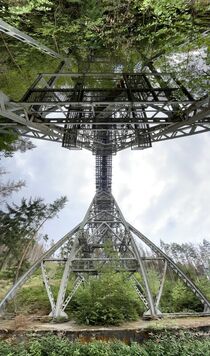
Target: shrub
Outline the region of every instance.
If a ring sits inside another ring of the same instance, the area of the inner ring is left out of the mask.
[[[103,356],[163,356],[184,356],[188,355],[199,356],[205,356],[209,355],[210,343],[209,339],[196,338],[195,335],[186,333],[174,335],[166,331],[166,332],[156,336],[140,345],[136,343],[133,343],[129,346],[119,341],[106,342],[98,341],[93,341],[89,343],[71,342],[66,338],[61,338],[57,336],[50,335],[39,338],[32,338],[24,343],[14,344],[14,339],[12,344],[4,341],[0,343],[0,355],[3,356]]]
[[[203,311],[203,305],[199,299],[182,281],[177,278],[173,280],[167,278],[164,285],[163,293],[160,304],[160,308],[162,312],[175,312],[192,311],[199,312]],[[201,277],[200,279],[195,281],[195,283],[201,290],[205,294],[207,298],[210,298],[210,285],[206,277]]]
[[[143,307],[140,300],[126,274],[120,273],[116,274],[112,273],[103,273],[100,278],[90,277],[85,286],[79,289],[72,304],[73,313],[79,323],[92,324],[90,325],[100,324],[115,325],[126,320],[135,320],[138,318],[139,314],[143,312]]]
[[[190,289],[186,286],[184,284],[182,281],[178,280],[175,287],[173,288],[172,293],[172,303],[176,312],[183,311],[183,310],[190,311],[203,311],[203,306],[201,302]]]
[[[36,313],[38,312],[42,314],[49,314],[50,310],[50,305],[47,294],[43,285],[34,285],[33,287],[29,286],[30,287],[24,287],[18,292],[16,297],[15,298],[15,304],[18,309],[19,312],[26,314]],[[14,304],[13,301],[11,301],[8,306],[8,311],[12,312],[14,308]]]
[[[181,331],[176,334],[174,333],[169,333],[166,329],[166,331],[156,336],[149,340],[144,343],[139,348],[139,355],[150,356],[157,356],[161,355],[168,356],[185,356],[189,355],[198,356],[205,356],[209,355],[210,344],[210,340],[204,338],[202,339],[200,335]]]

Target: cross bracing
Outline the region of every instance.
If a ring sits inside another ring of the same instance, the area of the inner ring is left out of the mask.
[[[2,117],[0,125],[1,133],[10,127],[22,135],[28,137],[53,141],[62,143],[64,147],[71,149],[78,149],[85,148],[96,154],[100,150],[112,154],[129,147],[133,149],[143,149],[151,147],[153,143],[166,140],[189,136],[209,131],[210,127],[210,101],[207,93],[202,97],[197,97],[178,81],[174,80],[170,73],[161,74],[157,73],[105,73],[100,74],[94,73],[80,74],[59,72],[52,75],[46,74],[40,75],[20,102],[15,103],[1,93],[1,106],[0,113]],[[110,136],[108,140],[104,139],[99,143],[99,133],[104,137]]]

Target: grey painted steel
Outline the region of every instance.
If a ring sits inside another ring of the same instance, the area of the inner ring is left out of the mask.
[[[63,308],[65,297],[67,286],[71,269],[71,265],[72,261],[75,256],[76,251],[78,248],[78,241],[76,238],[73,243],[73,245],[68,257],[68,258],[65,264],[63,275],[61,281],[56,304],[55,310],[54,314],[52,309],[52,314],[54,318],[65,317],[67,317],[66,313],[64,312]]]
[[[70,273],[101,273],[101,269],[108,264],[112,263],[116,271],[121,270],[132,272],[137,271],[141,274],[143,281],[143,286],[136,283],[137,292],[148,309],[144,314],[150,318],[161,316],[158,306],[161,298],[168,264],[204,304],[205,311],[210,310],[210,302],[194,284],[168,256],[161,251],[158,247],[126,221],[120,209],[111,193],[112,173],[112,157],[116,152],[129,147],[141,150],[151,147],[152,143],[164,140],[193,135],[210,130],[210,101],[208,96],[195,99],[193,95],[177,80],[172,75],[156,72],[151,64],[147,64],[152,73],[112,73],[108,74],[62,73],[64,61],[58,69],[59,73],[48,74],[41,74],[23,97],[22,102],[16,103],[0,92],[0,115],[6,119],[1,119],[0,132],[6,132],[9,128],[22,135],[28,137],[58,142],[62,142],[62,146],[71,149],[89,149],[96,157],[96,194],[82,222],[49,250],[29,269],[10,290],[0,304],[0,310],[15,295],[18,290],[41,264],[43,272],[43,276],[52,310],[51,315],[55,318],[66,317],[65,309],[81,282],[82,278],[76,280],[70,295],[65,299],[69,277]],[[56,304],[50,289],[43,263],[61,246],[69,239],[73,240],[73,245],[67,257],[63,259],[65,265]],[[139,238],[157,254],[157,258],[165,261],[161,283],[155,302],[151,290],[145,265],[148,258],[142,255],[133,235]],[[112,252],[116,253],[118,258],[110,258],[105,248],[107,240],[111,245]],[[66,80],[65,86],[61,86],[59,80],[63,76]]]
[[[153,316],[157,316],[158,312],[155,305],[151,290],[147,276],[147,275],[140,252],[133,237],[131,235],[131,244],[135,253],[137,260],[138,258],[140,272],[142,276],[144,283],[146,291],[148,306],[149,304],[149,310],[148,314],[151,314],[152,318]],[[129,228],[129,227],[119,207],[115,200],[115,205],[116,205],[123,223],[128,231],[130,231]]]
[[[182,84],[167,73],[140,73],[136,74],[130,73],[111,74],[79,73],[64,73],[58,72],[51,74],[41,74],[28,91],[21,102],[17,103],[13,102],[2,94],[0,98],[1,102],[1,108],[0,115],[6,119],[0,122],[0,132],[6,132],[8,128],[13,129],[22,136],[57,142],[62,142],[63,146],[69,149],[88,149],[102,160],[102,156],[109,158],[118,151],[128,148],[142,150],[150,147],[153,143],[166,140],[190,136],[210,131],[210,101],[208,95],[194,99],[193,93],[189,92]],[[66,82],[65,87],[59,83],[59,78],[65,78]],[[47,83],[53,78],[50,85]],[[101,175],[99,168],[97,174]]]
[[[36,137],[36,133],[40,135],[45,135],[54,140],[59,139],[57,140],[62,139],[62,134],[60,130],[53,130],[55,129],[49,127],[44,124],[41,125],[37,123],[30,120],[28,116],[28,114],[24,107],[23,107],[19,104],[12,102],[10,102],[8,97],[0,91],[0,116],[7,118],[12,122],[22,126],[23,127],[25,126],[34,130],[34,138]]]
[[[43,280],[47,293],[49,301],[50,301],[51,309],[53,312],[55,309],[55,302],[54,297],[52,292],[51,287],[49,283],[49,280],[45,266],[45,261],[42,261],[41,263],[41,267]]]
[[[101,193],[97,193],[90,206],[82,223],[81,223],[68,234],[63,237],[60,241],[43,255],[17,283],[7,294],[0,304],[1,310],[2,310],[8,300],[9,300],[15,295],[17,291],[28,279],[44,260],[49,258],[52,254],[68,240],[72,238],[75,233],[86,231],[95,232],[92,236],[87,235],[84,241],[82,239],[82,245],[78,248],[79,236],[75,236],[77,243],[75,243],[75,249],[72,249],[70,254],[71,256],[66,262],[66,272],[64,272],[63,280],[60,286],[60,296],[57,300],[57,315],[55,312],[54,305],[51,301],[52,309],[52,314],[54,317],[67,316],[64,312],[66,306],[70,300],[68,296],[65,300],[66,286],[68,279],[71,263],[79,260],[86,263],[89,260],[98,262],[101,258],[90,255],[89,257],[81,257],[82,248],[86,246],[93,246],[93,240],[96,245],[100,242],[103,249],[103,239],[108,237],[103,233],[110,234],[112,230],[111,226],[109,230],[106,227],[112,224],[112,220],[108,223],[105,215],[106,210],[97,211],[97,204],[106,204],[106,200],[112,199],[115,218],[115,229],[116,227],[116,220],[124,230],[123,236],[127,236],[127,240],[126,244],[130,244],[132,250],[127,250],[128,253],[133,250],[133,256],[135,256],[139,263],[140,272],[144,281],[145,291],[138,293],[145,305],[149,304],[149,317],[159,316],[160,314],[158,306],[162,291],[165,276],[166,266],[166,262],[178,275],[196,295],[203,303],[207,313],[210,304],[206,297],[201,292],[169,257],[160,250],[157,246],[132,226],[126,222],[116,202],[110,193],[103,192]],[[146,257],[142,258],[139,249],[136,244],[133,243],[134,239],[129,232],[130,231],[155,252],[157,256],[165,261],[165,270],[163,273],[163,278],[161,283],[161,287],[155,305],[153,300],[150,299],[150,288],[144,266],[141,268]],[[115,242],[122,243],[122,239],[112,234],[113,238],[111,241]],[[103,215],[104,221],[99,225],[95,223],[95,217],[97,216],[100,220]],[[131,257],[124,257],[122,254],[122,259],[130,260],[134,259]],[[103,257],[105,262],[110,260],[110,258]],[[84,272],[90,272],[87,268]],[[144,299],[143,297],[145,292],[146,298]],[[94,210],[97,214],[94,215]]]
[[[166,255],[163,251],[144,235],[136,229],[130,224],[128,222],[128,226],[130,230],[148,246],[156,253],[161,256],[168,262],[168,267],[169,265],[172,269],[182,280],[190,289],[200,300],[204,306],[206,310],[206,312],[208,311],[209,313],[210,309],[210,302],[207,298],[201,291],[186,275],[176,264],[170,257]]]
[[[108,263],[113,263],[113,268],[121,270],[122,265],[125,271],[129,270],[129,263],[134,263],[133,267],[134,271],[138,271],[142,276],[144,283],[144,290],[135,284],[135,288],[139,296],[149,310],[148,317],[153,318],[160,314],[154,304],[147,276],[142,259],[132,235],[122,214],[115,200],[110,192],[106,191],[98,191],[95,196],[82,222],[74,239],[74,243],[69,253],[67,260],[64,258],[65,266],[56,303],[56,308],[52,308],[51,314],[54,318],[67,317],[65,309],[74,294],[81,283],[81,280],[76,279],[75,284],[69,296],[65,300],[66,291],[70,273],[74,272],[76,269],[74,265],[80,263],[80,271],[83,273],[90,273],[93,271],[100,274],[101,267]],[[109,240],[117,254],[116,258],[106,256],[105,247],[107,239]],[[100,224],[97,223],[97,219],[100,219]],[[89,263],[92,267],[90,268]]]
[[[56,306],[54,310],[52,310],[51,315],[55,318],[59,319],[58,318],[62,317],[67,318],[67,314],[64,311],[63,307],[65,303],[65,298],[69,276],[71,272],[71,268],[72,260],[75,258],[76,252],[79,252],[81,248],[78,244],[78,239],[75,238],[71,251],[70,251],[66,262],[65,263],[63,274],[60,285],[56,303]],[[88,220],[91,209],[94,203],[94,198],[88,209],[82,222],[80,223],[78,231],[83,229]]]
[[[26,34],[12,26],[7,23],[1,19],[0,20],[0,31],[3,32],[8,35],[29,45],[34,47],[42,52],[43,52],[55,58],[62,59],[63,59],[63,56],[62,56],[58,53],[41,44],[30,36]]]
[[[26,282],[41,265],[44,259],[49,257],[56,251],[73,235],[77,232],[80,226],[80,224],[79,224],[75,227],[61,239],[56,243],[45,253],[32,265],[26,273],[21,276],[19,280],[14,284],[6,294],[2,301],[0,303],[0,311],[2,311],[8,302],[10,300],[15,296],[17,292]]]
[[[64,312],[66,308],[76,292],[80,286],[84,281],[84,277],[81,275],[79,275],[75,281],[73,287],[72,291],[71,292],[64,302],[62,306],[62,311]]]
[[[164,266],[163,273],[159,289],[156,299],[155,304],[156,308],[160,307],[159,306],[159,305],[161,298],[162,294],[165,281],[166,277],[167,267],[167,260],[164,261]]]
[[[143,288],[142,287],[139,282],[135,277],[136,276],[132,276],[131,279],[134,285],[134,287],[139,297],[144,304],[147,310],[148,310],[149,306],[146,298],[142,291]]]

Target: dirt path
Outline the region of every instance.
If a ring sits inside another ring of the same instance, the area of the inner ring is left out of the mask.
[[[124,323],[119,326],[112,326],[108,327],[100,326],[96,326],[78,325],[73,321],[62,323],[56,323],[39,321],[33,320],[36,318],[34,317],[19,316],[14,319],[10,320],[0,320],[0,332],[6,330],[10,331],[14,330],[37,331],[82,331],[87,330],[91,331],[98,330],[123,330],[127,329],[132,330],[138,329],[142,330],[147,329],[154,329],[154,330],[167,328],[172,329],[186,329],[195,328],[210,327],[210,316],[202,317],[198,317],[176,318],[175,319],[169,318],[165,318],[160,320],[150,321],[139,320],[134,322],[130,322]]]

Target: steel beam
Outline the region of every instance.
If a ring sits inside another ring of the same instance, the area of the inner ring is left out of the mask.
[[[79,240],[75,239],[67,260],[65,264],[63,275],[61,281],[56,304],[54,311],[53,309],[50,315],[54,318],[58,319],[62,317],[64,318],[68,318],[67,314],[65,313],[63,308],[69,277],[71,270],[71,265],[72,261],[75,257],[76,251],[78,248],[78,241]]]
[[[55,302],[54,297],[52,292],[51,287],[49,283],[49,279],[47,273],[45,265],[45,261],[42,261],[41,264],[41,268],[43,281],[46,289],[49,301],[50,301],[51,309],[53,312],[55,309]]]
[[[157,309],[159,306],[160,301],[163,291],[163,289],[166,277],[167,267],[167,260],[165,260],[164,263],[164,267],[162,276],[160,284],[158,293],[156,297],[156,300],[155,305]]]
[[[40,75],[25,95],[22,102],[16,103],[11,101],[4,94],[0,94],[0,132],[5,133],[11,128],[16,132],[24,136],[59,142],[69,149],[86,148],[96,155],[96,194],[92,201],[82,222],[40,258],[7,294],[0,304],[0,308],[4,307],[6,303],[28,279],[38,267],[42,264],[43,276],[52,310],[51,314],[54,318],[67,317],[64,310],[81,282],[76,279],[74,287],[70,295],[66,299],[66,291],[70,273],[77,271],[100,274],[103,266],[110,264],[114,266],[116,271],[137,271],[141,274],[143,281],[143,286],[137,285],[138,293],[148,310],[144,313],[144,317],[155,318],[162,315],[158,308],[163,289],[167,265],[174,271],[203,303],[206,311],[210,310],[210,303],[204,295],[173,261],[154,244],[126,221],[119,207],[111,193],[112,163],[112,155],[121,150],[130,147],[134,149],[144,149],[150,147],[153,142],[192,135],[210,130],[210,110],[208,97],[195,100],[192,94],[178,81],[174,80],[175,86],[170,86],[169,77],[153,71],[153,73],[88,74],[57,73]],[[53,298],[44,268],[43,262],[51,256],[53,252],[63,245],[68,239],[72,239],[73,243],[71,250],[63,260],[65,264],[56,303]],[[157,257],[165,262],[162,279],[155,303],[151,290],[151,286],[147,274],[145,261],[151,257],[142,256],[141,251],[133,235],[137,237],[155,252]],[[111,249],[111,257],[106,247],[107,241]],[[66,80],[65,85],[59,83],[62,78]],[[134,261],[136,265],[131,266]]]
[[[83,276],[80,274],[79,274],[74,283],[71,293],[69,295],[65,300],[62,306],[62,312],[65,312],[65,310],[71,300],[80,286],[85,280]]]
[[[139,263],[139,269],[140,273],[142,276],[144,283],[146,291],[148,306],[149,304],[149,308],[144,315],[149,317],[151,316],[152,318],[161,315],[161,312],[157,309],[155,305],[154,300],[149,283],[148,278],[139,249],[132,235],[131,236],[131,245],[135,253],[135,255]],[[116,206],[120,216],[128,232],[129,230],[130,232],[129,226],[123,216],[121,211],[115,200],[115,202]]]
[[[0,20],[0,31],[20,41],[30,45],[31,46],[46,54],[58,59],[64,59],[63,56],[56,52],[41,44],[30,36],[26,34],[12,26],[7,23],[1,19]]]

